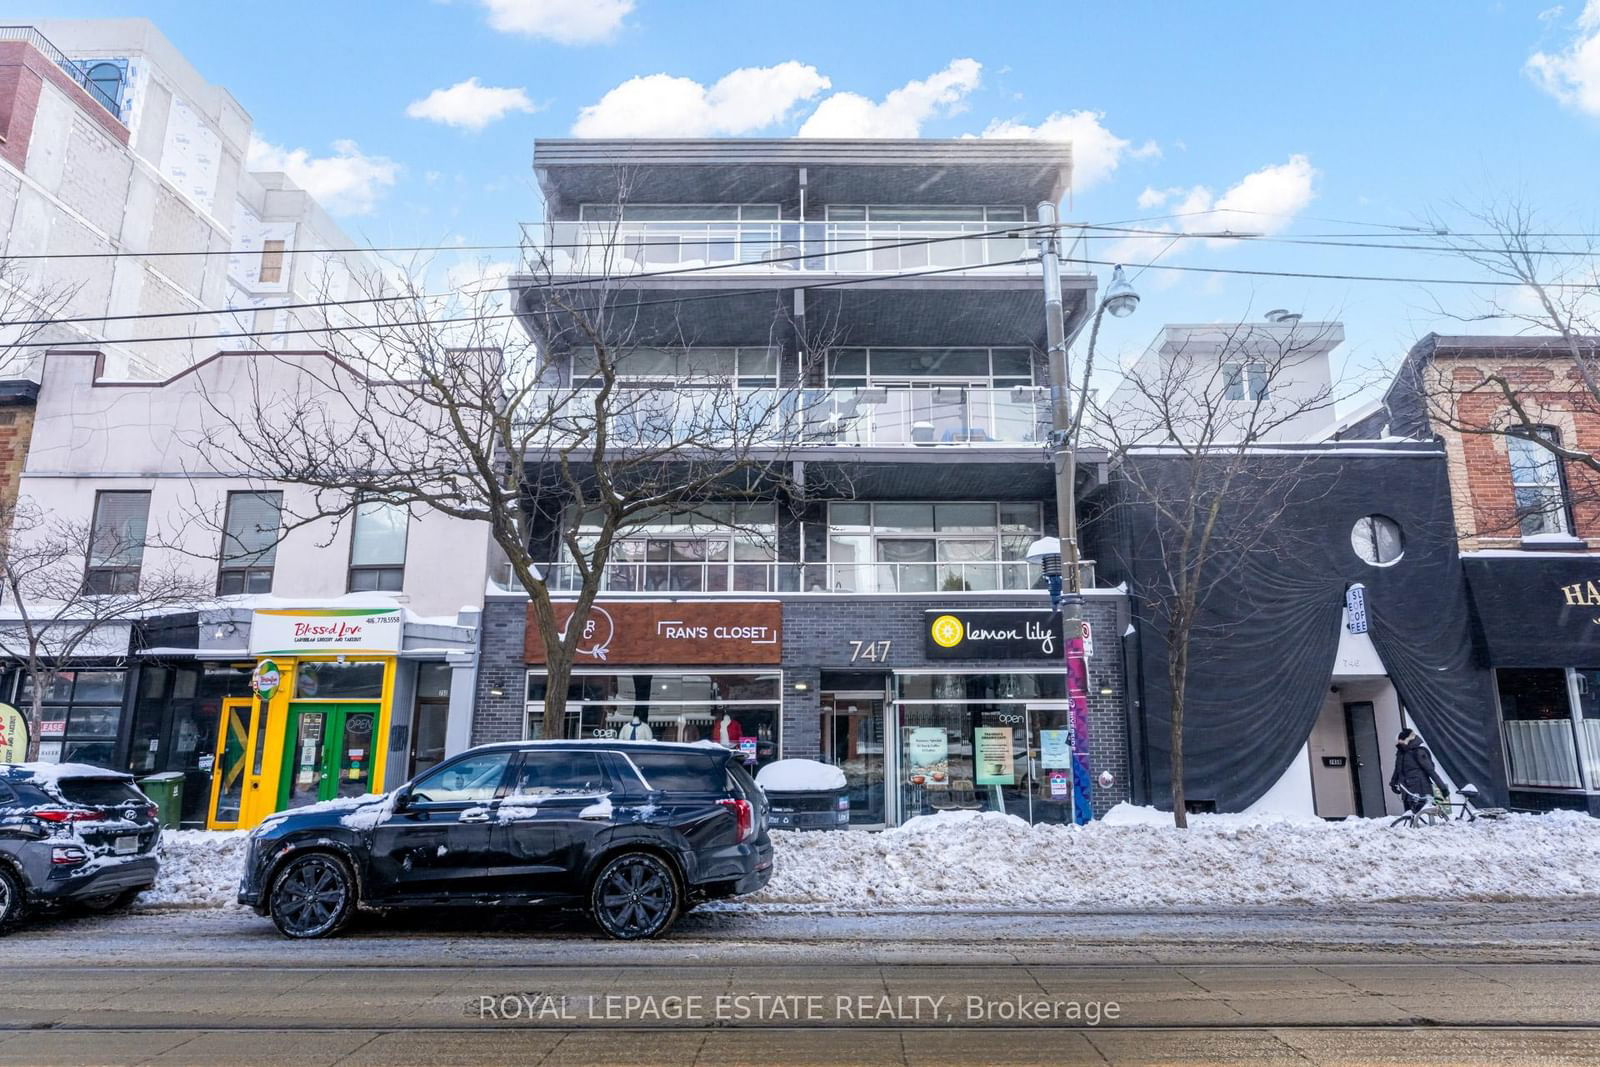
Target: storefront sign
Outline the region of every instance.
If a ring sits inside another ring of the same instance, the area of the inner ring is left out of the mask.
[[[753,664],[776,665],[781,662],[782,606],[775,601],[679,602],[610,600],[593,605],[583,623],[575,659],[580,663],[707,665]],[[527,663],[544,663],[545,646],[530,604],[525,649]],[[564,635],[575,605],[569,603],[554,604],[557,624]]]
[[[251,682],[252,690],[260,700],[270,701],[278,689],[281,682],[281,673],[275,661],[268,659],[259,662],[252,673]]]
[[[250,653],[255,656],[309,654],[395,654],[401,649],[402,613],[400,609],[342,609],[257,610],[253,615],[250,638]]]
[[[908,782],[913,785],[921,785],[933,788],[948,788],[948,735],[943,727],[911,727],[907,742]]]
[[[1041,753],[1041,766],[1046,769],[1071,768],[1071,760],[1070,731],[1066,729],[1043,729],[1039,730]]]
[[[1061,660],[1064,648],[1062,621],[1059,614],[1048,610],[997,609],[993,610],[958,609],[925,612],[926,654],[931,659]]]
[[[1013,727],[976,727],[974,733],[975,784],[980,785],[1012,785],[1015,781],[1013,738]]]
[[[1054,770],[1048,773],[1049,794],[1051,799],[1064,799],[1070,795],[1071,787],[1071,779],[1069,771],[1059,770]]]
[[[1365,589],[1363,584],[1353,584],[1347,591],[1346,598],[1346,606],[1349,632],[1353,634],[1363,634],[1368,632],[1368,621],[1365,600]]]
[[[26,762],[29,743],[29,736],[26,719],[15,707],[7,704],[0,704],[0,764]]]
[[[1589,666],[1600,660],[1600,563],[1581,554],[1569,560],[1546,555],[1523,559],[1512,557],[1470,557],[1462,560],[1476,614],[1481,625],[1490,666],[1546,667]]]

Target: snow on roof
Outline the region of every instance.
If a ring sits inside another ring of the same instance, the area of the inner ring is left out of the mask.
[[[131,776],[120,772],[83,764],[34,762],[7,765],[9,776],[16,780],[24,780],[36,785],[48,787],[62,780],[76,778],[111,778],[131,780]]]

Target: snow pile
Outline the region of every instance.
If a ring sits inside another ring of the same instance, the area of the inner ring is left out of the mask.
[[[949,812],[911,820],[899,830],[886,832],[776,833],[775,875],[767,889],[747,899],[753,904],[817,909],[974,908],[1109,908],[1215,907],[1236,904],[1334,903],[1450,899],[1504,900],[1573,897],[1597,894],[1593,873],[1600,869],[1600,821],[1577,813],[1526,815],[1418,829],[1389,829],[1388,820],[1303,821],[1274,815],[1194,816],[1189,830],[1177,830],[1166,813],[1120,808],[1112,818],[1083,827],[1028,824],[1000,813]]]
[[[770,763],[760,769],[756,776],[757,783],[765,792],[800,792],[832,790],[846,787],[847,781],[844,770],[833,765],[806,759],[785,759]]]
[[[767,889],[741,901],[754,908],[885,911],[928,908],[1057,909],[1217,908],[1231,905],[1400,901],[1549,899],[1597,895],[1593,874],[1600,869],[1600,820],[1576,813],[1525,815],[1418,829],[1390,829],[1387,820],[1310,821],[1274,815],[1192,815],[1190,830],[1176,830],[1165,813],[1122,806],[1087,827],[1031,825],[1009,814],[962,811],[919,817],[887,832],[774,833],[775,875]],[[144,905],[222,907],[233,904],[246,849],[246,834],[183,831],[164,834],[159,885],[140,900]]]
[[[244,831],[168,831],[163,832],[159,853],[161,868],[154,888],[139,897],[140,906],[222,908],[235,905],[248,845],[248,834]]]

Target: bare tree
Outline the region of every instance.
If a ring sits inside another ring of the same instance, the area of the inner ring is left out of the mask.
[[[81,285],[47,280],[35,272],[22,260],[0,256],[0,378],[15,378],[27,373],[43,345],[65,341],[70,336],[58,322],[76,296]]]
[[[785,455],[788,445],[811,432],[803,368],[816,358],[804,328],[783,312],[778,292],[746,299],[771,314],[765,369],[695,364],[697,338],[677,313],[680,299],[647,289],[615,223],[585,231],[583,240],[530,245],[519,276],[429,295],[420,270],[391,271],[364,306],[359,329],[330,319],[321,339],[332,358],[320,363],[267,352],[251,358],[244,387],[207,398],[209,428],[200,444],[210,466],[267,485],[303,486],[308,504],[286,506],[284,534],[315,523],[341,523],[366,499],[486,524],[512,582],[528,594],[548,673],[543,723],[545,736],[561,736],[572,668],[592,604],[606,584],[618,538],[658,517],[727,502],[783,499],[796,490]],[[291,358],[304,373],[285,379],[273,365]],[[776,352],[798,350],[800,369],[783,368]],[[561,254],[581,242],[581,258]]]
[[[1464,312],[1436,303],[1437,313],[1467,323],[1487,321],[1515,324],[1526,342],[1496,349],[1493,356],[1406,368],[1420,377],[1408,384],[1422,397],[1431,421],[1466,437],[1513,438],[1542,450],[1564,475],[1567,500],[1555,494],[1525,493],[1507,509],[1475,502],[1475,533],[1515,532],[1531,518],[1553,519],[1553,512],[1571,506],[1600,515],[1600,439],[1550,433],[1550,424],[1593,425],[1600,416],[1600,244],[1593,235],[1551,231],[1531,207],[1515,199],[1503,199],[1481,208],[1461,209],[1472,223],[1469,232],[1453,233],[1440,221],[1433,222],[1441,253],[1469,261],[1496,282],[1477,309]]]
[[[211,589],[178,564],[155,569],[143,565],[144,528],[115,531],[54,517],[26,498],[0,511],[8,535],[0,549],[0,573],[6,609],[0,616],[0,654],[18,664],[30,682],[30,758],[38,753],[43,700],[52,674],[77,656],[121,660],[129,650],[125,644],[105,645],[102,638],[119,632],[118,626],[170,611],[191,608],[210,599]]]
[[[1292,501],[1306,498],[1307,459],[1262,446],[1292,438],[1301,428],[1329,413],[1348,392],[1317,361],[1326,348],[1328,324],[1278,325],[1240,323],[1195,334],[1175,346],[1155,350],[1127,373],[1124,382],[1104,404],[1093,404],[1086,433],[1110,453],[1119,494],[1113,508],[1124,509],[1137,533],[1129,551],[1148,562],[1136,593],[1136,609],[1162,636],[1170,698],[1170,777],[1175,825],[1186,828],[1183,736],[1192,644],[1206,628],[1236,626],[1242,619],[1221,617],[1210,599],[1260,551],[1282,551]]]

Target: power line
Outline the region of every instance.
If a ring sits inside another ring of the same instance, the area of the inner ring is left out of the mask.
[[[63,325],[209,316],[391,303],[414,300],[442,299],[452,295],[419,293],[221,309],[196,309],[177,311],[22,320],[0,323],[1,326]],[[675,277],[712,271],[747,268],[752,265],[744,260],[622,275],[595,275],[510,287],[495,287],[476,290],[472,295],[501,291],[520,292],[532,289],[576,287],[601,283]],[[854,247],[768,258],[759,262],[764,265],[884,251],[961,240],[972,240],[993,237],[1005,238],[1039,226],[1024,226],[995,230]],[[576,245],[571,247],[616,247],[607,245]],[[975,269],[987,263],[961,269]]]
[[[437,319],[426,318],[402,321],[284,329],[112,339],[99,338],[84,343],[96,345],[120,345],[157,342],[213,340],[341,333],[352,331],[381,331],[407,327],[439,326],[515,319],[526,316],[551,317],[589,312],[613,312],[663,304],[680,304],[711,300],[772,294],[776,291],[770,287],[752,288],[584,307],[559,308],[551,310],[497,313]],[[877,275],[864,280],[872,282],[924,277],[983,268],[1034,262],[1026,257],[1013,260]],[[806,285],[807,290],[859,284],[865,279],[852,277]],[[32,347],[52,347],[49,342]]]

